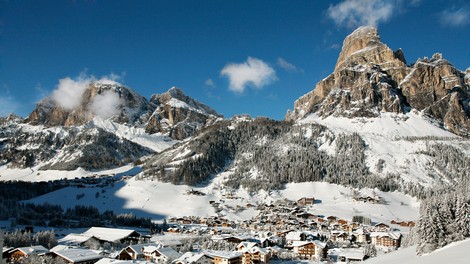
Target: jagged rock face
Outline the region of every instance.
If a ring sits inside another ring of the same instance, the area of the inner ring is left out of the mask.
[[[146,127],[146,132],[151,134],[159,132],[162,133],[168,133],[171,138],[180,140],[191,136],[200,129],[214,123],[220,115],[215,111],[207,106],[185,95],[182,91],[177,88],[173,87],[168,92],[152,96],[150,102],[157,106],[156,109],[150,118]]]
[[[459,71],[447,61],[443,59],[440,54],[436,54],[429,60],[425,59],[419,60],[415,63],[411,72],[408,77],[401,82],[400,85],[404,95],[408,98],[408,102],[415,108],[419,110],[423,110],[449,94],[452,89],[459,87],[465,87],[464,78],[463,74]]]
[[[400,84],[403,93],[412,107],[422,111],[429,116],[434,118],[446,128],[457,135],[466,136],[470,136],[470,109],[469,105],[470,95],[470,88],[465,78],[465,74],[454,67],[447,60],[443,59],[441,54],[435,54],[430,60],[426,59],[417,60],[410,74]]]
[[[146,99],[128,88],[120,85],[115,85],[95,83],[91,83],[84,92],[82,96],[80,105],[74,109],[68,110],[62,108],[51,98],[46,98],[39,103],[34,111],[29,116],[26,121],[33,125],[44,125],[49,127],[56,126],[71,126],[82,125],[90,121],[96,116],[92,109],[92,105],[97,95],[101,95],[108,91],[111,91],[119,96],[119,104],[115,106],[117,111],[110,118],[117,123],[124,123],[133,124],[137,122],[141,122],[140,117],[150,110],[149,109],[153,110]]]
[[[348,36],[345,40],[333,73],[318,83],[314,90],[299,98],[294,104],[294,111],[288,111],[285,119],[289,121],[299,120],[311,113],[315,113],[322,117],[333,115],[335,116],[354,117],[358,116],[367,117],[379,116],[381,112],[388,112],[403,113],[407,106],[423,112],[436,120],[453,133],[464,136],[470,135],[470,125],[469,121],[470,113],[470,68],[465,74],[454,67],[439,54],[435,54],[431,60],[424,59],[420,60],[411,67],[407,66],[402,50],[392,51],[389,47],[382,43],[376,29],[371,27],[361,27]]]
[[[318,83],[313,91],[303,96],[295,102],[294,111],[287,114],[286,120],[296,120],[304,117],[308,114],[315,112],[322,117],[331,115],[352,117],[359,116],[373,117],[379,115],[381,111],[396,112],[402,112],[404,107],[404,101],[396,84],[404,78],[409,72],[402,51],[393,52],[389,47],[382,43],[376,29],[371,27],[361,27],[345,39],[342,50],[333,73]]]

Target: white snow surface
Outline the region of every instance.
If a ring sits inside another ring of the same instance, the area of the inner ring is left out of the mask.
[[[147,134],[144,128],[138,127],[134,127],[116,123],[111,121],[110,119],[104,120],[99,117],[95,117],[89,125],[101,128],[118,136],[148,148],[152,150],[157,152],[161,152],[175,144],[177,141],[167,136],[160,133],[152,134]]]
[[[442,248],[428,254],[420,256],[416,256],[416,246],[409,247],[404,249],[400,249],[394,252],[389,253],[378,257],[369,259],[364,262],[366,264],[394,264],[398,263],[403,264],[446,264],[450,263],[455,264],[464,264],[470,263],[468,255],[468,252],[470,252],[470,239],[468,239],[463,241],[455,242]]]

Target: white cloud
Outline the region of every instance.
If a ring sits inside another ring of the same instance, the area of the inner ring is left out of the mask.
[[[277,60],[277,65],[283,69],[289,72],[303,72],[303,70],[298,68],[298,67],[289,62],[284,59],[280,57]]]
[[[82,100],[82,96],[86,89],[93,80],[93,79],[88,77],[84,74],[80,74],[80,76],[74,80],[69,77],[67,77],[60,79],[57,88],[53,91],[51,96],[54,101],[57,105],[65,110],[71,110],[79,106]]]
[[[116,80],[122,79],[122,77],[113,73],[107,76],[104,76],[97,80],[93,75],[88,75],[83,71],[78,77],[74,79],[67,77],[60,79],[56,89],[52,92],[51,97],[56,104],[60,107],[64,109],[69,111],[74,109],[78,107],[81,103],[83,94],[89,85],[93,82],[112,85],[119,84]]]
[[[227,76],[229,79],[229,89],[237,93],[243,93],[247,85],[251,85],[252,87],[260,89],[264,86],[269,84],[277,80],[275,70],[266,63],[261,60],[256,58],[248,57],[247,61],[239,64],[233,63],[227,65],[222,69],[221,74],[223,76]]]
[[[468,8],[463,8],[457,9],[453,7],[454,8],[448,8],[441,12],[440,17],[440,21],[443,25],[448,26],[457,27],[459,26],[463,26],[470,23],[470,9]]]
[[[106,119],[111,117],[119,113],[120,99],[118,94],[112,90],[107,90],[100,94],[96,95],[93,99],[91,106],[91,110],[94,115],[103,118],[101,119]]]
[[[327,11],[327,15],[339,26],[345,26],[350,28],[354,28],[358,26],[378,26],[379,23],[388,21],[393,14],[395,9],[398,8],[401,1],[399,0],[344,0],[344,1],[335,5],[330,5]]]
[[[210,78],[205,81],[205,85],[209,87],[214,87],[212,88],[216,87],[216,86],[212,79]]]

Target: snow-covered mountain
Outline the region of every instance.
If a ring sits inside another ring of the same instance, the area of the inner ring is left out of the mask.
[[[12,116],[0,119],[0,164],[12,168],[35,168],[41,170],[74,170],[78,168],[89,169],[107,169],[133,162],[152,153],[163,151],[178,141],[191,136],[199,130],[223,118],[209,107],[185,95],[180,89],[172,88],[166,93],[153,95],[150,101],[128,88],[116,82],[109,81],[105,82],[94,81],[77,88],[83,88],[82,95],[78,99],[61,101],[55,95],[43,99],[26,119]]]

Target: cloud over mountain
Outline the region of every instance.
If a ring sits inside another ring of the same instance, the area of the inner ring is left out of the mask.
[[[360,0],[345,0],[335,5],[330,5],[327,11],[327,16],[333,20],[338,26],[345,26],[349,28],[354,28],[358,26],[376,26],[381,22],[385,22],[390,19],[395,9],[400,4],[400,0],[370,0],[366,1]]]
[[[93,114],[102,118],[106,119],[115,115],[119,113],[120,100],[119,95],[115,92],[111,90],[107,90],[102,93],[95,96],[91,105],[91,110]]]
[[[74,79],[67,77],[59,80],[59,83],[54,91],[52,92],[51,97],[56,104],[60,107],[65,110],[72,110],[79,106],[82,100],[82,96],[86,89],[92,82],[96,82],[104,84],[118,84],[117,79],[118,81],[121,77],[115,74],[111,74],[107,76],[104,76],[97,80],[94,75],[87,75],[86,73],[82,72],[79,76]]]
[[[277,80],[277,78],[275,70],[262,60],[256,58],[248,57],[247,61],[242,63],[231,63],[226,65],[221,71],[221,75],[228,77],[229,81],[229,89],[236,93],[243,93],[248,85],[250,85],[255,88],[259,89]]]

